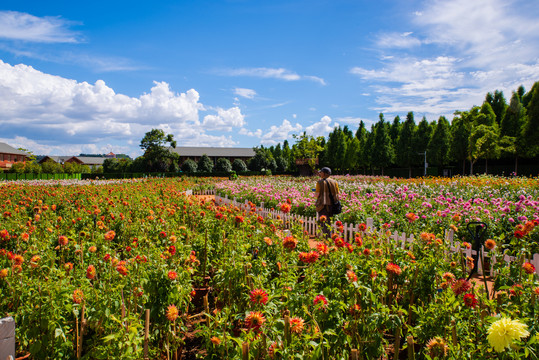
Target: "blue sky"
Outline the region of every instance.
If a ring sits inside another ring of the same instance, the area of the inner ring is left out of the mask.
[[[41,154],[65,155],[112,152],[138,156],[140,140],[151,128],[161,128],[175,136],[179,146],[247,147],[276,144],[304,131],[315,136],[326,136],[335,125],[347,125],[354,131],[361,119],[370,127],[381,111],[389,121],[413,110],[417,121],[424,116],[430,121],[481,104],[487,91],[503,90],[506,98],[521,84],[528,90],[539,77],[539,5],[530,0],[377,1],[365,0],[253,1],[247,0],[138,2],[134,1],[21,1],[3,0],[0,6],[0,141]]]

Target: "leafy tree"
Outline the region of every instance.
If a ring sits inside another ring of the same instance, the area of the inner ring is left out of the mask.
[[[23,162],[17,162],[13,164],[10,169],[10,172],[14,173],[21,174],[25,172],[25,163]]]
[[[197,164],[194,160],[190,159],[186,159],[181,166],[181,170],[186,173],[193,173],[197,172],[198,165]]]
[[[219,158],[218,160],[217,158],[216,164],[214,170],[217,172],[227,172],[227,173],[232,171],[232,165],[228,159],[226,158]]]
[[[418,157],[416,149],[414,147],[414,138],[416,127],[413,113],[409,112],[404,123],[402,124],[402,128],[399,135],[396,148],[397,152],[396,156],[398,165],[409,168],[409,177],[411,177],[411,167],[414,162]]]
[[[205,154],[203,154],[201,158],[199,160],[197,166],[199,172],[204,172],[211,173],[213,170],[214,165],[210,158]]]
[[[275,158],[275,159],[277,167],[277,171],[283,173],[281,172],[286,172],[288,167],[288,162],[283,156],[279,156]]]
[[[72,162],[68,162],[63,165],[63,172],[68,174],[72,174],[77,173],[77,170],[80,169],[80,165],[76,163]]]
[[[473,174],[473,165],[477,159],[484,158],[485,160],[485,173],[488,173],[488,159],[497,157],[499,153],[498,140],[498,135],[494,127],[481,124],[481,125],[473,128],[469,138],[469,142],[471,158],[471,174]]]
[[[25,166],[25,172],[28,173],[38,174],[42,172],[42,167],[35,161],[30,161],[32,162],[27,162]]]
[[[248,171],[248,170],[247,166],[243,160],[239,159],[235,159],[232,164],[232,169],[238,173]]]
[[[389,134],[387,124],[384,119],[383,114],[380,113],[379,120],[376,124],[372,152],[372,164],[380,167],[383,175],[385,167],[389,166],[392,162],[394,157],[394,151]]]
[[[63,171],[62,165],[61,165],[50,159],[49,159],[42,164],[42,172],[51,174],[58,173],[62,173]]]
[[[162,129],[152,129],[151,131],[146,133],[144,137],[141,141],[140,146],[144,153],[145,166],[147,171],[168,171],[175,167],[173,163],[179,161],[179,154],[169,151],[169,147],[176,148],[176,142],[173,138],[173,134],[166,134]]]
[[[321,145],[323,138],[315,138],[311,135],[307,135],[305,131],[303,134],[299,136],[295,134],[293,136],[297,141],[292,148],[292,152],[294,159],[298,159],[305,160],[313,173],[317,163],[319,154],[323,149],[322,145]]]
[[[127,158],[120,158],[122,159],[114,158],[109,158],[104,160],[103,165],[103,169],[104,173],[123,173],[129,171],[129,169],[133,161]]]
[[[260,147],[254,147],[255,155],[249,162],[249,169],[253,171],[260,171],[269,169],[273,171],[275,170],[277,166],[273,158],[273,156],[270,150],[260,146]]]
[[[430,163],[431,161],[434,165],[443,166],[447,164],[449,160],[449,151],[451,143],[451,138],[450,125],[448,121],[444,116],[440,116],[438,120],[437,125],[433,133],[427,148],[427,156]]]

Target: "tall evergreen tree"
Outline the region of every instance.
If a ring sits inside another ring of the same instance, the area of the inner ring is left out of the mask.
[[[329,133],[328,140],[325,147],[327,156],[328,162],[332,167],[339,170],[343,170],[344,166],[346,151],[347,140],[347,136],[340,126]]]
[[[526,156],[533,157],[539,154],[539,82],[535,82],[530,91],[531,95],[527,95],[529,99],[526,109],[527,109],[526,123],[525,121],[523,132],[523,137],[524,143],[526,147]]]
[[[382,176],[384,172],[384,168],[388,166],[393,162],[394,156],[394,151],[389,134],[388,128],[387,124],[384,119],[383,114],[380,114],[379,119],[377,123],[375,128],[374,141],[372,152],[372,163],[377,166],[381,168]]]
[[[440,116],[438,120],[437,125],[433,133],[427,148],[427,157],[432,164],[443,167],[443,166],[448,164],[449,158],[449,151],[451,143],[451,138],[450,125],[448,120],[444,116]]]
[[[467,113],[460,112],[456,112],[451,125],[451,135],[452,141],[450,147],[450,158],[458,162],[462,162],[462,174],[465,175],[465,164],[468,157],[468,140],[471,128],[471,125],[468,119]]]
[[[489,103],[496,117],[496,122],[499,126],[505,114],[507,107],[507,103],[502,91],[496,90],[494,94],[488,92],[485,101]]]
[[[420,156],[421,153],[425,153],[431,137],[432,136],[433,128],[424,116],[417,126],[416,130],[414,134],[413,143],[413,147],[417,154],[413,161],[412,160],[412,165],[419,165],[423,163],[424,157]]]
[[[361,141],[362,137],[366,135],[367,131],[364,123],[361,119],[357,130],[355,134],[356,138]]]
[[[364,122],[361,120],[357,131],[356,132],[356,137],[359,141],[358,165],[358,167],[363,168],[363,174],[366,174],[365,168],[369,165],[368,159],[367,138],[369,135],[368,131],[366,130]]]
[[[520,101],[520,98],[517,92],[513,92],[510,102],[500,126],[500,142],[499,140],[502,155],[514,157],[514,173],[518,174],[518,160],[524,153],[525,148],[523,138],[523,127],[525,122],[526,112]]]
[[[418,157],[416,149],[414,147],[414,137],[416,129],[413,113],[409,112],[404,123],[402,124],[402,128],[399,135],[397,142],[396,150],[396,154],[397,164],[400,166],[407,167],[409,171],[409,177],[411,177],[411,168],[414,160]]]
[[[376,123],[371,126],[371,131],[366,134],[364,147],[363,145],[362,150],[360,161],[364,164],[365,167],[369,167],[371,170],[371,174],[374,174],[374,170],[373,155],[375,144],[375,139]]]
[[[346,152],[344,160],[344,169],[349,171],[353,171],[358,168],[360,151],[360,142],[355,136],[347,140]]]
[[[390,136],[392,141],[393,147],[394,145],[395,150],[397,150],[397,144],[398,140],[402,127],[401,121],[399,116],[397,115],[394,119],[390,129]]]

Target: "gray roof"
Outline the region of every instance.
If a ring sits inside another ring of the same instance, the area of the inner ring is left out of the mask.
[[[41,158],[38,162],[41,163],[45,162],[49,160],[53,160],[54,162],[63,164],[66,160],[70,159],[73,156],[58,156],[48,155],[50,156],[45,156]]]
[[[70,158],[75,158],[82,162],[85,165],[103,165],[103,162],[107,159],[109,158],[105,157],[90,157],[78,156],[74,156]]]
[[[7,144],[2,142],[0,142],[0,153],[10,154],[14,154],[21,155],[29,156],[30,155],[26,152],[19,150],[18,150]]]
[[[199,157],[205,154],[210,157],[254,157],[255,155],[253,148],[235,148],[213,147],[178,147],[172,148],[170,150],[177,153],[181,156],[190,157]]]

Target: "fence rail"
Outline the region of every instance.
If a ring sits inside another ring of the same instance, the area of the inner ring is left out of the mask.
[[[321,234],[318,228],[318,222],[316,218],[284,213],[278,210],[265,208],[263,202],[255,208],[255,213],[265,218],[269,216],[282,219],[284,225],[288,228],[293,221],[301,221],[304,231],[307,231],[309,235],[317,236]],[[455,253],[460,253],[467,257],[477,256],[477,251],[464,247],[461,242],[456,239],[453,229],[445,230],[444,239],[445,243],[449,245],[451,251]],[[247,200],[243,203],[237,201],[236,198],[229,200],[228,195],[222,196],[213,190],[201,190],[199,191],[193,191],[193,194],[206,195],[215,195],[216,201],[219,203],[232,205],[249,212],[252,208]],[[405,232],[399,233],[395,230],[387,239],[403,249],[410,248],[415,241],[414,234],[407,235]],[[487,274],[494,274],[494,265],[496,262],[496,257],[488,253],[482,245],[480,251],[480,259],[477,270],[478,274],[483,275],[483,264],[487,264],[489,268]],[[342,236],[345,241],[349,241],[353,240],[356,233],[360,232],[358,226],[354,224],[343,223],[343,229]],[[367,233],[374,233],[383,231],[374,228],[374,220],[371,218],[367,218],[365,224]],[[536,272],[539,275],[539,254],[535,253],[531,258],[525,259],[535,266]],[[508,263],[518,260],[514,257],[506,254],[503,260]],[[335,223],[331,225],[336,230]]]

